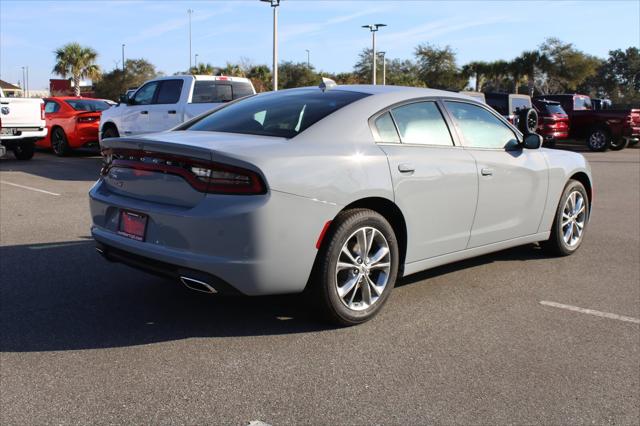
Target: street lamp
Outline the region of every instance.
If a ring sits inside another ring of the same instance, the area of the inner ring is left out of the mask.
[[[269,3],[273,10],[273,64],[272,68],[273,80],[273,90],[276,91],[278,90],[278,66],[277,33],[277,24],[278,16],[277,9],[280,4],[280,0],[259,0],[263,2]]]
[[[310,67],[310,51],[309,49],[305,49],[307,54],[307,65],[309,69]]]
[[[368,25],[363,25],[362,28],[366,28],[370,30],[372,34],[372,49],[373,67],[372,84],[376,86],[376,41],[375,34],[381,27],[385,27],[387,24],[370,24]]]
[[[194,66],[197,67],[198,67],[198,56],[200,56],[196,53],[195,55]]]
[[[187,9],[189,24],[189,69],[193,68],[192,67],[192,61],[191,63],[192,57],[192,44],[191,25],[191,21],[192,13],[195,12],[191,9]]]
[[[385,51],[381,51],[377,53],[382,56],[383,66],[383,71],[382,84],[385,85],[386,85],[386,53]]]

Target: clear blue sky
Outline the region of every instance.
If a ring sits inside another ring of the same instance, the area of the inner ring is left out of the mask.
[[[535,48],[547,37],[555,36],[590,54],[605,57],[609,50],[640,45],[640,0],[616,1],[371,1],[331,1],[283,0],[280,9],[280,60],[306,61],[306,49],[311,50],[311,62],[317,69],[335,72],[351,70],[359,52],[370,45],[370,34],[359,25],[382,22],[389,26],[379,31],[378,46],[392,58],[410,58],[417,44],[427,42],[443,46],[448,44],[457,52],[460,65],[473,60],[511,59],[522,51]],[[220,65],[245,57],[256,63],[271,64],[271,11],[269,6],[256,0],[215,1],[56,1],[0,0],[0,79],[16,83],[22,77],[21,67],[28,64],[30,71],[30,86],[32,90],[47,88],[54,61],[53,50],[72,40],[93,47],[99,54],[98,64],[106,71],[113,69],[121,58],[121,44],[125,42],[127,58],[146,58],[167,74],[189,68],[187,8],[193,9],[193,53],[199,53],[199,61]]]

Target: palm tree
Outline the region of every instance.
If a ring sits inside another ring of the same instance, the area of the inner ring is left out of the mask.
[[[66,44],[62,47],[55,50],[56,63],[52,71],[64,78],[71,76],[74,86],[74,91],[76,96],[80,96],[80,81],[84,78],[89,78],[93,80],[98,80],[101,76],[101,71],[99,66],[95,63],[98,55],[96,51],[89,47],[84,47],[76,42]]]
[[[484,80],[489,70],[489,63],[482,61],[474,61],[462,67],[463,74],[467,76],[474,76],[475,80],[475,91],[477,92],[481,91]]]
[[[210,64],[208,64],[200,63],[190,69],[190,74],[197,75],[214,75],[218,73],[219,69],[218,69]]]
[[[227,62],[226,66],[219,71],[223,75],[241,77],[245,77],[245,73],[243,69],[237,64],[232,64]]]
[[[534,93],[536,70],[545,70],[548,66],[548,59],[545,55],[538,51],[524,51],[515,61],[519,62],[521,66],[523,75],[527,77],[527,82],[529,94],[532,97]]]

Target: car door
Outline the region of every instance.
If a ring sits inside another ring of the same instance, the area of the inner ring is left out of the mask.
[[[449,125],[441,112],[441,107],[436,100],[425,100],[398,106],[375,117],[372,123],[377,142],[388,158],[394,189],[395,201],[404,214],[408,232],[406,263],[414,262],[465,249],[468,242],[476,206],[478,179],[476,175],[475,161],[471,155],[459,146],[455,146]]]
[[[503,121],[497,114],[482,106],[461,101],[448,100],[444,102],[462,141],[465,150],[476,159],[478,182],[478,202],[468,247],[472,248],[525,236],[537,233],[545,205],[548,188],[548,166],[541,150],[522,149],[515,131]]]
[[[182,122],[182,114],[179,110],[179,102],[182,94],[183,80],[181,79],[161,80],[152,106],[150,104],[148,110],[149,111],[148,118],[149,121],[148,132],[157,132],[171,129]]]
[[[128,136],[149,132],[149,110],[153,102],[159,85],[159,81],[152,81],[142,86],[133,96],[129,104],[125,106],[121,121],[122,133]]]

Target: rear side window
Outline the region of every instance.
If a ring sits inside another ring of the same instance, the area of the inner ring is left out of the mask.
[[[183,80],[163,80],[161,83],[155,104],[174,104],[179,101],[182,89]]]
[[[240,82],[208,80],[195,82],[192,99],[192,103],[209,103],[228,102],[245,96],[254,94],[251,84]]]
[[[529,99],[523,98],[515,98],[515,97],[511,99],[511,114],[515,114],[519,111],[523,109],[526,109],[531,108],[531,103]]]
[[[574,110],[591,110],[592,108],[591,102],[590,98],[584,97],[575,97],[574,100]]]
[[[377,142],[384,142],[399,143],[400,141],[396,128],[390,113],[386,112],[375,120],[375,126],[378,134],[378,138]]]
[[[46,101],[45,104],[45,112],[46,114],[50,113],[54,113],[60,110],[60,105],[53,101]]]
[[[459,102],[445,101],[445,105],[453,117],[459,130],[461,131],[464,139],[465,146],[475,148],[505,149],[518,143],[516,136],[512,130],[500,120],[491,113],[483,108],[475,105]]]
[[[449,130],[439,109],[435,102],[418,102],[394,108],[392,111],[393,117],[397,125],[401,137],[402,143],[452,146],[453,142]]]
[[[232,82],[233,95],[233,99],[239,99],[239,98],[254,94],[253,88],[251,84],[243,82]]]
[[[486,99],[486,103],[502,115],[505,116],[509,115],[508,96],[506,95],[489,95],[485,95]]]
[[[260,135],[292,138],[322,119],[343,107],[368,95],[364,93],[348,91],[334,90],[323,92],[318,89],[272,92],[256,96],[249,97],[212,112],[183,130],[210,131]]]

